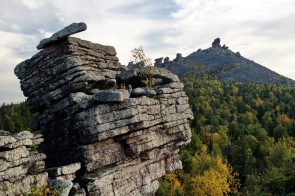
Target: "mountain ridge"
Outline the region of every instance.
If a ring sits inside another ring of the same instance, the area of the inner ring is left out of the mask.
[[[274,84],[286,86],[295,86],[295,81],[290,79],[275,72],[266,67],[255,62],[242,56],[239,52],[232,52],[227,45],[220,46],[220,38],[216,38],[213,42],[211,47],[204,49],[199,49],[185,57],[184,57],[179,53],[176,54],[176,58],[171,61],[168,57],[164,58],[163,57],[155,59],[155,63],[154,66],[167,69],[180,77],[189,76],[187,75],[201,76],[205,75],[216,78],[232,82],[253,83]]]

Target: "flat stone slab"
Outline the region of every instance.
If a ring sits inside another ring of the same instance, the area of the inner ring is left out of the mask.
[[[100,90],[95,93],[95,100],[101,102],[120,102],[124,101],[124,100],[129,98],[130,96],[129,92],[126,90]]]
[[[131,94],[136,97],[144,96],[151,97],[155,96],[156,94],[156,92],[154,90],[146,88],[138,88],[140,87],[133,89],[132,90]]]
[[[9,144],[13,143],[17,141],[14,137],[10,136],[1,136],[0,134],[0,148],[8,144]]]
[[[87,25],[85,23],[81,22],[79,23],[73,23],[70,25],[55,33],[49,38],[44,39],[40,41],[39,46],[38,44],[37,49],[42,49],[47,46],[53,43],[66,37],[68,37],[73,34],[84,31],[87,29]]]
[[[74,163],[72,164],[71,164],[59,167],[51,168],[47,169],[47,171],[51,176],[55,176],[55,177],[63,175],[72,174],[73,174],[80,169],[81,169],[81,163]]]
[[[18,133],[15,135],[15,138],[18,140],[22,140],[34,138],[32,137],[34,136],[31,132],[27,131],[23,131]]]

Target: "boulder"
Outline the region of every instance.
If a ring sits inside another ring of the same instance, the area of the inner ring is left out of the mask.
[[[87,29],[87,25],[85,23],[81,22],[82,23],[73,23],[70,25],[55,33],[49,38],[44,39],[40,41],[39,46],[38,44],[37,49],[43,49],[43,48],[48,46],[55,42],[71,35],[79,32],[84,31]]]
[[[95,95],[94,99],[99,102],[120,102],[124,101],[124,100],[129,98],[130,95],[128,91],[126,90],[100,90],[96,92]]]

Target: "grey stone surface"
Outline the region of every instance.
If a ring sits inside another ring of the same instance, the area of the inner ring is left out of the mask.
[[[87,25],[85,23],[81,22],[82,23],[73,23],[70,25],[55,33],[49,38],[44,39],[40,41],[39,46],[38,44],[37,49],[41,49],[55,42],[71,35],[79,32],[84,31],[87,29]]]
[[[5,147],[11,148],[15,148],[21,146],[31,146],[32,144],[32,140],[30,139],[25,139],[21,140],[18,140],[17,142],[6,145]]]
[[[163,62],[163,57],[161,57],[156,59],[155,60],[155,64],[157,65],[161,65]]]
[[[141,88],[140,87],[136,88],[132,89],[132,90],[131,94],[136,97],[138,96],[142,96],[146,94],[146,92],[144,88]]]
[[[18,133],[15,135],[15,138],[18,140],[24,140],[33,138],[33,134],[31,132],[27,131],[23,131]]]
[[[73,183],[69,180],[64,180],[52,179],[54,180],[49,180],[49,187],[54,190],[61,190],[60,196],[68,196],[72,187],[73,187]]]
[[[0,152],[0,158],[1,158],[5,160],[10,162],[15,161],[21,158],[26,157],[29,155],[29,151],[28,150],[25,146],[21,146],[21,147],[16,148],[9,151],[4,151]]]
[[[30,188],[33,186],[41,186],[46,180],[48,178],[47,173],[40,173],[42,174],[32,175],[28,175],[19,180],[15,182],[4,181],[0,182],[0,195],[7,196],[22,195],[31,193],[30,192]]]
[[[31,187],[41,183],[37,180],[41,180],[41,178],[46,181],[47,177],[47,173],[44,172],[45,163],[44,161],[46,157],[45,154],[36,152],[32,150],[33,144],[32,140],[34,137],[32,133],[25,131],[13,135],[1,130],[0,135],[0,187],[0,195],[22,195],[25,193],[29,193]]]
[[[7,131],[3,130],[0,130],[0,136],[11,136],[11,133]]]
[[[142,96],[153,97],[157,94],[155,90],[151,89],[144,87],[146,88],[141,88],[137,87],[139,88],[132,89],[131,94],[134,97],[138,97]]]
[[[43,139],[41,134],[36,134],[38,135],[34,135],[34,137],[32,139],[32,145],[34,146],[39,145],[45,140]]]
[[[80,168],[81,170],[81,163],[75,163],[71,164],[58,167],[51,168],[47,169],[47,173],[48,172],[50,176],[54,176],[55,177],[65,175],[71,174],[75,174]]]
[[[156,95],[156,91],[152,89],[146,89],[146,96],[150,97],[154,97]]]
[[[1,136],[0,134],[0,147],[2,147],[8,144],[10,144],[16,142],[17,140],[13,137],[9,135],[5,135]]]
[[[95,95],[94,99],[97,101],[102,102],[121,102],[125,100],[126,99],[128,99],[130,95],[128,91],[126,90],[100,90],[96,92]]]
[[[73,183],[73,186],[71,190],[69,195],[74,196],[86,196],[86,193],[84,189],[80,187],[79,183]]]
[[[150,67],[139,67],[141,68],[137,68],[126,71],[124,71],[119,74],[117,78],[120,83],[124,83],[131,84],[132,88],[140,87],[144,87],[143,83],[142,85],[142,80],[146,79],[148,78],[152,80],[155,79],[161,79],[162,82],[157,84],[160,85],[167,84],[173,82],[179,82],[179,78],[178,77],[167,70],[162,68]]]

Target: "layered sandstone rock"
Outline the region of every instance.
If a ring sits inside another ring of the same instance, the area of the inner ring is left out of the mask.
[[[39,113],[35,121],[35,129],[41,129],[44,137],[42,149],[47,156],[46,163],[50,177],[56,179],[73,181],[73,186],[69,195],[153,195],[158,187],[158,179],[168,172],[183,168],[178,154],[179,147],[190,142],[191,133],[188,122],[193,116],[188,104],[188,99],[183,91],[183,85],[176,76],[164,69],[149,67],[141,67],[131,70],[120,64],[113,47],[96,44],[76,38],[71,37],[64,32],[60,32],[61,38],[52,42],[46,42],[43,49],[38,54],[16,66],[15,73],[21,81],[21,87],[28,98],[27,102],[30,107],[31,111]]]
[[[45,154],[37,152],[38,145],[44,140],[38,135],[33,136],[33,134],[27,131],[24,131],[17,134],[13,135],[6,131],[0,130],[0,195],[20,195],[29,192],[30,188],[37,185],[38,186],[47,179],[47,173],[44,171],[45,167],[45,163],[44,161],[46,157]]]

